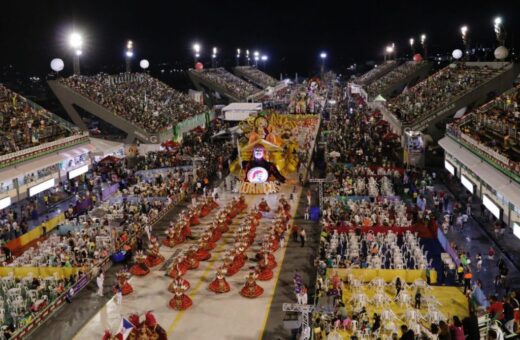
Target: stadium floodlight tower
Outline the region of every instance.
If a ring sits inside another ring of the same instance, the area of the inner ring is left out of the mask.
[[[506,36],[506,32],[504,27],[502,18],[497,16],[494,20],[494,30],[496,34],[496,39],[500,46],[505,46]]]
[[[262,54],[261,59],[263,65],[264,71],[266,67],[266,62],[268,61],[268,57],[267,55],[263,55]]]
[[[410,38],[409,42],[410,44],[412,56],[412,59],[415,54],[415,42],[414,38]]]
[[[216,67],[217,55],[218,50],[217,47],[213,47],[212,52],[212,68],[215,68]]]
[[[131,73],[131,60],[134,55],[133,48],[133,44],[132,40],[128,40],[127,42],[125,54],[126,67],[126,71],[127,73]]]
[[[424,59],[427,60],[428,55],[427,53],[427,49],[426,38],[427,38],[426,34],[422,34],[421,37],[421,44],[423,48],[424,55]]]
[[[322,52],[320,53],[321,65],[321,75],[323,78],[325,66],[325,61],[327,57],[327,53],[326,52]]]
[[[236,66],[239,66],[240,64],[241,49],[239,48],[237,48],[236,61]]]
[[[250,54],[248,48],[246,51],[246,56],[247,66],[251,65],[250,64]]]
[[[82,54],[83,39],[81,35],[78,32],[74,32],[70,34],[69,39],[69,44],[73,51],[73,73],[79,76],[80,72],[80,57]]]
[[[194,63],[198,63],[197,62],[200,56],[201,49],[201,45],[198,43],[194,43],[192,47],[194,54]]]
[[[388,60],[391,60],[391,56],[394,50],[394,47],[392,45],[388,45],[387,47],[386,45],[385,52],[385,62],[388,58]]]
[[[258,62],[260,58],[260,53],[258,51],[254,51],[253,56],[254,54],[255,67],[258,67]]]
[[[469,56],[470,50],[469,35],[468,30],[469,32],[468,26],[464,25],[465,26],[462,26],[460,30],[461,32],[461,36],[464,46],[465,50],[465,54],[464,59],[467,59]]]

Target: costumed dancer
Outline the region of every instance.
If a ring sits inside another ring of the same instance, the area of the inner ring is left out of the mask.
[[[116,275],[117,280],[121,289],[122,295],[127,295],[133,292],[133,287],[129,284],[128,280],[130,275],[129,272],[125,269],[118,271]]]
[[[192,305],[192,301],[185,293],[185,292],[188,288],[187,286],[182,283],[183,282],[178,281],[173,285],[174,297],[170,300],[169,305],[172,308],[176,310],[185,310],[191,306]]]
[[[143,251],[137,251],[135,257],[135,264],[129,269],[130,273],[135,276],[143,276],[147,275],[150,271],[145,262],[146,262],[146,255],[144,255]]]
[[[228,282],[226,281],[225,277],[226,271],[225,267],[221,267],[217,270],[215,279],[211,282],[208,288],[211,291],[218,294],[222,293],[226,293],[230,291],[230,286]]]
[[[164,256],[161,255],[159,251],[160,247],[160,243],[158,241],[156,237],[152,237],[150,241],[150,243],[147,257],[145,261],[145,264],[149,267],[153,267],[158,265],[164,261]]]
[[[240,294],[245,297],[248,298],[254,298],[258,297],[263,294],[264,290],[263,288],[259,286],[256,282],[257,275],[253,272],[250,272],[246,279],[245,286],[241,289]]]

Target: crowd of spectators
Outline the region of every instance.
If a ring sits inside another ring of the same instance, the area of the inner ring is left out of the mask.
[[[387,72],[396,65],[396,61],[394,60],[389,60],[380,65],[375,65],[374,68],[364,74],[356,79],[355,82],[358,84],[363,85],[367,85],[379,78],[379,77]]]
[[[4,155],[10,153],[22,150],[69,136],[76,132],[61,124],[51,113],[35,105],[25,98],[14,92],[0,84],[0,155]]]
[[[264,72],[260,71],[258,68],[249,66],[237,66],[236,68],[245,75],[245,76],[256,84],[260,85],[262,88],[266,88],[270,86],[272,87],[277,85],[278,81],[274,78]]]
[[[424,61],[417,62],[415,61],[408,61],[395,68],[380,78],[374,81],[364,88],[369,96],[369,97],[374,98],[380,94],[384,91],[390,86],[402,80],[411,75],[427,63]]]
[[[463,63],[457,63],[448,66],[388,102],[388,109],[399,119],[405,123],[409,123],[433,113],[461,95],[479,86],[493,77],[502,72],[502,68],[491,68],[487,66],[468,65]]]
[[[204,78],[208,81],[212,82],[223,88],[227,91],[234,97],[239,98],[244,100],[248,97],[260,91],[260,89],[251,84],[244,80],[234,75],[223,68],[211,68],[209,69],[199,70],[195,71],[199,76]]]
[[[520,87],[516,87],[459,120],[450,125],[449,130],[457,135],[462,133],[473,138],[479,144],[474,146],[484,150],[492,150],[502,156],[507,157],[508,163],[503,165],[520,174],[520,110],[519,106],[520,100]],[[493,158],[494,154],[485,153]]]
[[[169,86],[145,73],[113,75],[101,73],[94,76],[74,75],[68,78],[61,78],[60,82],[92,100],[117,115],[129,121],[151,133],[159,132],[173,127],[177,124],[196,115],[204,113],[208,109],[203,105],[196,102],[187,95],[175,90]]]

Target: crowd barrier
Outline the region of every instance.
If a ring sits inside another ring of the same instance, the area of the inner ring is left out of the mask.
[[[327,271],[327,277],[332,277],[334,273],[338,273],[339,277],[345,281],[349,274],[351,274],[356,278],[364,282],[369,282],[375,278],[379,277],[384,279],[387,283],[393,281],[396,277],[400,277],[404,282],[411,283],[418,279],[422,279],[426,281],[427,277],[427,273],[426,270],[412,269],[370,269],[362,268],[364,269],[342,268],[329,268]],[[429,277],[430,275],[430,283],[433,284],[437,283],[437,272],[434,270],[430,270]]]
[[[45,234],[55,228],[65,220],[64,213],[61,213],[56,216],[43,223],[17,238],[8,242],[6,246],[11,252],[15,252],[21,249],[26,245],[36,240],[41,237],[44,233],[44,227],[45,229]]]

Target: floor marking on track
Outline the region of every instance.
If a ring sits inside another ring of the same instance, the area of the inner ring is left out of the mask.
[[[264,314],[264,319],[262,323],[261,331],[260,331],[258,339],[261,340],[263,337],[267,323],[269,314],[279,280],[279,276],[282,270],[283,262],[287,249],[288,244],[289,242],[290,234],[286,236],[286,241],[284,245],[284,250],[282,255],[279,261],[279,269],[276,274],[276,278],[275,285],[266,308],[266,312]],[[290,221],[289,226],[294,224],[295,217],[298,212],[298,205],[300,201],[301,195],[303,191],[303,186],[297,196],[295,211],[293,216]],[[287,229],[286,234],[292,232]]]
[[[199,280],[193,289],[188,295],[192,300],[195,295],[200,289],[200,288],[205,281],[208,275],[210,270],[212,270],[215,264],[221,257],[223,253],[222,250],[223,248],[231,243],[227,238],[222,244],[215,249],[215,251],[218,255],[214,258],[213,257],[208,261],[208,265],[203,272]],[[179,311],[172,323],[169,327],[167,331],[167,335],[170,335],[175,329],[178,324],[182,318],[186,310],[182,310],[184,311]],[[238,220],[239,224],[242,219],[242,216],[237,216]],[[232,226],[236,228],[236,224],[234,222]],[[233,241],[233,237],[229,238]]]

